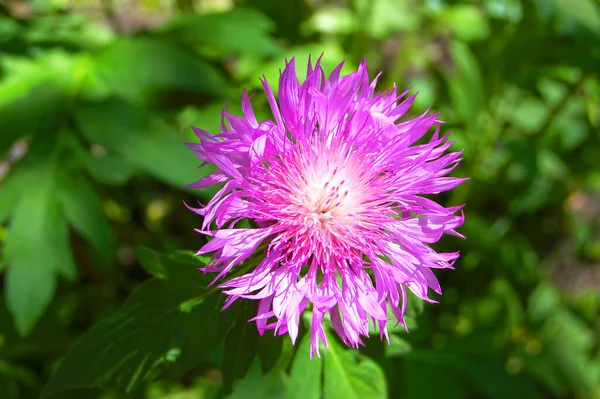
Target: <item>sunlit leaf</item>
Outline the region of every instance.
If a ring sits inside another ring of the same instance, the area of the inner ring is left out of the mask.
[[[346,35],[351,33],[358,29],[360,25],[354,13],[349,8],[335,7],[320,7],[305,24],[302,28],[308,33],[316,32],[328,34],[337,34]]]
[[[460,41],[452,41],[449,50],[454,65],[448,70],[444,71],[446,78],[452,103],[462,120],[470,124],[474,124],[479,114],[486,107],[486,98],[484,90],[483,80],[477,59],[467,45]]]
[[[559,158],[557,154],[548,150],[540,150],[537,154],[537,158],[538,168],[541,175],[547,177],[556,179],[560,179],[565,177],[568,173],[568,168],[566,164]]]
[[[111,90],[133,102],[142,102],[150,100],[157,95],[166,93],[170,91],[181,92],[196,92],[226,97],[230,88],[223,75],[217,70],[205,61],[173,42],[155,38],[123,38],[116,41],[97,56],[95,67],[100,76],[105,80]]]
[[[416,30],[420,25],[422,18],[416,7],[406,1],[384,0],[368,1],[370,0],[360,0],[355,2],[358,20],[362,21],[363,25],[370,36],[376,39],[381,39],[395,32],[412,31]]]
[[[459,38],[466,41],[479,40],[485,39],[490,34],[490,28],[488,22],[483,12],[476,5],[470,5],[464,4],[462,5],[456,5],[451,7],[442,15],[441,20],[447,24],[455,35]]]
[[[265,16],[255,10],[237,8],[227,12],[195,15],[179,15],[158,31],[164,34],[196,44],[204,45],[213,51],[214,55],[220,58],[232,54],[251,54],[264,56],[273,55],[279,52],[279,46],[270,35],[274,28],[274,24]]]
[[[6,289],[5,293],[8,307],[13,315],[16,327],[20,334],[24,335],[29,333],[52,299],[56,284],[56,275],[59,274],[68,279],[75,278],[75,266],[68,240],[68,227],[62,215],[60,205],[55,196],[57,174],[55,165],[49,163],[32,172],[32,177],[35,183],[28,186],[22,198],[17,204],[11,220],[9,234],[4,247],[4,259],[9,265],[6,277]]]
[[[320,358],[310,359],[310,335],[306,334],[300,342],[291,366],[290,377],[286,390],[286,397],[290,399],[317,399],[321,398],[322,382],[322,373],[323,359]]]
[[[597,3],[592,0],[554,0],[555,8],[560,12],[559,16],[566,18],[572,19],[578,23],[594,32],[599,33],[600,31],[600,10]]]
[[[322,353],[324,364],[323,397],[327,399],[346,398],[354,398],[358,399],[369,398],[387,398],[387,391],[385,377],[380,367],[372,360],[361,355],[355,350],[344,349],[331,337],[329,340],[329,349],[323,349]]]
[[[64,114],[69,104],[69,98],[75,95],[78,76],[77,72],[86,61],[85,57],[72,55],[63,51],[55,50],[54,51],[42,52],[34,60],[20,57],[8,57],[0,58],[0,65],[4,70],[5,74],[0,81],[0,125],[2,129],[0,136],[0,150],[9,145],[19,137],[34,135],[43,132],[47,134]]]
[[[32,176],[25,171],[17,170],[11,173],[2,181],[0,181],[0,223],[4,222],[12,213],[21,197],[22,197],[28,186],[32,183],[31,177]]]
[[[347,57],[340,45],[332,42],[333,43],[311,44],[291,48],[272,61],[266,63],[261,58],[255,57],[248,57],[241,59],[236,72],[240,78],[248,78],[250,87],[254,89],[262,90],[262,85],[258,78],[264,74],[271,88],[276,91],[279,86],[279,76],[280,70],[284,64],[285,60],[295,59],[296,71],[298,77],[303,80],[306,76],[307,64],[310,55],[313,65],[322,54],[321,65],[326,73],[330,73],[339,63],[345,60],[344,67],[341,74],[346,74],[352,71],[355,66]]]
[[[79,104],[75,112],[75,118],[80,131],[89,142],[99,144],[159,179],[180,188],[199,180],[202,176],[198,171],[198,167],[201,163],[191,150],[185,145],[183,137],[172,127],[143,109],[122,100],[113,99],[102,102]]]

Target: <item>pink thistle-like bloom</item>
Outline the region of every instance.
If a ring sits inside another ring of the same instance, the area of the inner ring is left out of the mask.
[[[319,349],[319,340],[328,345],[322,322],[328,313],[334,330],[348,346],[362,345],[361,336],[368,336],[369,319],[379,328],[381,338],[387,337],[388,309],[406,329],[404,318],[408,289],[421,299],[429,302],[428,289],[441,295],[441,289],[432,269],[451,268],[459,253],[437,253],[427,245],[437,242],[444,233],[460,236],[455,229],[463,223],[462,206],[446,208],[423,196],[447,191],[461,184],[465,179],[446,176],[460,163],[460,152],[445,153],[452,143],[447,136],[439,137],[440,123],[437,114],[425,114],[401,121],[416,97],[397,93],[396,88],[380,93],[375,91],[377,79],[370,83],[365,60],[352,74],[340,77],[341,63],[327,78],[319,62],[313,67],[310,60],[305,81],[299,84],[293,58],[281,74],[277,101],[265,78],[262,83],[275,120],[257,121],[247,94],[242,95],[243,118],[224,111],[221,132],[216,135],[194,128],[201,143],[188,144],[206,164],[215,164],[219,169],[190,186],[200,188],[225,183],[207,206],[192,210],[204,217],[201,233],[213,237],[197,254],[214,253],[205,271],[218,273],[215,282],[259,250],[260,257],[253,269],[220,285],[228,296],[225,308],[238,298],[258,300],[258,315],[253,318],[261,335],[267,330],[274,329],[276,334],[289,334],[293,343],[297,338],[301,314],[310,306],[312,311],[311,358]],[[240,219],[250,219],[255,228],[235,228]],[[434,131],[428,142],[416,144],[432,127]],[[214,221],[218,229],[210,229]]]

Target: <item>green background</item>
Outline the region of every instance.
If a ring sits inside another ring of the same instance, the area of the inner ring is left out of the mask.
[[[483,1],[417,0],[137,0],[5,0],[0,3],[0,347],[0,398],[304,398],[600,398],[600,81],[600,3],[594,0],[487,0]],[[254,324],[244,322],[256,312],[256,304],[241,302],[220,313],[223,299],[217,290],[206,287],[211,278],[196,270],[208,259],[191,256],[206,240],[192,230],[202,222],[182,204],[207,201],[215,191],[182,188],[209,172],[183,143],[194,139],[191,124],[217,133],[224,104],[238,114],[242,87],[254,93],[253,103],[260,118],[268,118],[268,105],[258,78],[264,74],[275,88],[280,67],[293,56],[300,67],[322,53],[326,71],[345,59],[348,73],[366,56],[372,77],[383,70],[378,88],[410,88],[419,93],[410,114],[439,110],[457,150],[464,149],[464,160],[453,175],[471,177],[466,184],[436,199],[447,207],[466,203],[465,241],[450,236],[435,245],[436,250],[462,250],[454,271],[438,270],[444,292],[436,306],[409,298],[409,332],[393,327],[388,346],[375,333],[360,350],[347,349],[329,332],[329,349],[321,348],[322,359],[308,360],[307,318],[295,347],[287,337],[258,336]]]

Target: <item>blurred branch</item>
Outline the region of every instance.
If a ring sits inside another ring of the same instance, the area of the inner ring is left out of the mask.
[[[179,11],[187,13],[193,13],[195,10],[195,0],[176,0],[176,4]]]
[[[120,34],[123,30],[118,15],[115,11],[115,5],[113,0],[101,0],[102,11],[105,17],[115,32]]]

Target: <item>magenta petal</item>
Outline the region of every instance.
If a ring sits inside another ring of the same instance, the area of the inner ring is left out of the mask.
[[[350,347],[363,345],[362,337],[369,336],[369,322],[389,341],[387,322],[405,324],[407,288],[423,301],[434,302],[429,293],[443,293],[434,269],[452,269],[459,252],[439,253],[429,246],[445,235],[463,236],[456,230],[465,222],[461,206],[445,207],[424,196],[449,191],[467,179],[449,176],[461,160],[462,152],[448,152],[453,143],[440,133],[442,123],[436,114],[426,112],[411,119],[406,116],[416,96],[406,92],[399,94],[396,87],[383,92],[376,92],[377,77],[370,82],[365,59],[355,72],[341,76],[341,62],[327,78],[319,60],[313,65],[309,62],[305,81],[298,82],[295,62],[292,58],[281,73],[277,97],[264,77],[262,83],[273,119],[257,121],[248,95],[244,90],[241,100],[243,117],[231,115],[226,108],[222,114],[221,131],[216,135],[194,127],[200,143],[187,144],[204,163],[214,165],[219,169],[189,186],[195,188],[223,185],[207,205],[189,209],[204,218],[200,232],[211,239],[197,253],[212,253],[212,259],[203,270],[222,278],[252,256],[252,267],[241,275],[222,282],[219,286],[228,297],[224,309],[239,298],[258,301],[257,315],[252,319],[261,335],[271,329],[275,335],[288,334],[294,343],[297,339],[302,312],[311,309],[311,358],[319,352],[319,343],[328,344],[322,320],[329,315],[335,333]],[[243,219],[251,221],[254,228],[237,228]],[[388,319],[388,308],[396,320]]]

